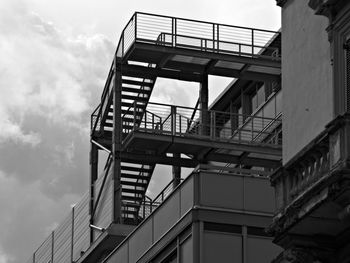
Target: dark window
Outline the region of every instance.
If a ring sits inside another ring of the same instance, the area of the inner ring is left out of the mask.
[[[264,229],[265,228],[255,227],[248,226],[247,229],[247,233],[248,235],[263,236],[268,236]]]
[[[210,223],[206,222],[205,224],[204,222],[204,230],[220,232],[235,233],[241,234],[242,232],[242,227],[239,225],[222,224],[216,223]]]

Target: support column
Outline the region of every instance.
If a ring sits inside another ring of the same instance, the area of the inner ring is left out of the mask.
[[[204,74],[202,80],[200,84],[199,95],[200,118],[201,124],[200,135],[209,135],[210,131],[210,120],[208,110],[208,74]]]
[[[123,223],[122,220],[121,188],[121,160],[120,156],[122,135],[121,105],[121,101],[122,99],[121,94],[122,86],[121,63],[116,57],[115,59],[114,72],[115,76],[114,80],[113,99],[113,128],[112,143],[113,165],[113,191],[114,195],[113,216],[113,223]]]
[[[174,188],[178,185],[180,184],[181,180],[181,166],[172,166],[172,172],[173,184]],[[181,156],[181,154],[179,153],[173,153],[173,158],[180,158]]]
[[[97,180],[98,176],[98,147],[93,143],[91,143],[90,148],[90,203],[89,208],[90,220],[90,224],[94,224],[92,214],[94,208],[95,198],[95,181]],[[91,227],[90,229],[90,243],[92,243],[94,239],[93,233],[94,233],[93,229]]]

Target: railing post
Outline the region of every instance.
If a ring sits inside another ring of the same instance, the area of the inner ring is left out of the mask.
[[[254,29],[251,29],[252,35],[252,44],[251,42],[252,46],[252,56],[254,56]]]
[[[172,47],[176,46],[174,45],[175,43],[174,42],[175,28],[175,18],[172,18],[172,26],[171,35],[171,39]]]
[[[217,51],[219,52],[220,47],[219,46],[220,40],[219,35],[220,37],[219,32],[219,27],[220,29],[219,24],[217,24],[217,33],[216,31],[217,35],[217,39],[216,37],[217,45]]]
[[[179,132],[181,135],[182,131],[182,126],[181,121],[182,123],[181,115],[179,115]]]
[[[135,37],[134,35],[135,39],[134,39],[136,42],[137,38],[137,17],[138,13],[136,11],[135,16],[134,25],[134,29]]]
[[[171,106],[171,133],[174,137],[176,134],[176,106]]]
[[[73,262],[74,256],[73,258],[74,250],[74,233],[75,229],[74,231],[75,213],[75,207],[73,207],[72,210],[72,219],[71,234],[71,246],[70,250],[71,256],[71,262]]]
[[[212,35],[214,37],[212,38],[213,48],[213,52],[215,49],[215,24],[212,24],[213,30],[212,34],[213,33]]]
[[[209,128],[208,130],[210,124],[208,108],[208,74],[204,73],[203,78],[200,84],[199,95],[200,116],[200,123],[201,127],[200,131],[200,135],[204,136],[208,136],[210,132]]]
[[[52,231],[51,238],[51,262],[53,263],[54,259],[54,231]]]

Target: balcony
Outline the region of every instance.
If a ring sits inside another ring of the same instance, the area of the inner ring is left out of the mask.
[[[281,141],[272,140],[272,138],[277,138],[277,129],[281,124],[280,116],[273,118],[236,114],[231,114],[226,112],[212,111],[203,111],[197,108],[179,106],[156,103],[149,103],[142,120],[137,120],[137,106],[133,107],[133,112],[124,118],[131,121],[123,121],[123,133],[128,134],[123,141],[123,149],[128,152],[143,153],[147,156],[149,152],[155,152],[159,154],[163,152],[181,153],[190,155],[193,161],[204,159],[208,161],[218,161],[224,162],[229,160],[232,162],[244,153],[247,153],[244,158],[240,158],[240,161],[247,164],[255,161],[259,164],[265,160],[267,166],[277,166],[281,158]],[[204,123],[203,118],[207,118]]]
[[[146,72],[141,65],[124,65],[124,71],[134,71],[136,77],[142,77],[142,73],[148,77],[153,74],[161,77],[180,78],[178,79],[198,81],[204,69],[209,74],[230,77],[262,80],[263,79],[278,79],[280,74],[280,56],[279,45],[270,45],[281,33],[273,31],[227,25],[144,13],[136,12],[132,17],[124,29],[118,45],[116,56],[124,61],[135,61],[147,63],[148,66],[157,64],[157,68],[149,67]]]
[[[222,256],[235,262],[243,262],[242,258],[246,258],[247,262],[270,262],[281,250],[271,243],[271,238],[264,236],[255,236],[250,229],[264,228],[268,225],[274,210],[273,201],[273,189],[268,185],[268,172],[246,169],[238,169],[201,165],[178,186],[129,236],[106,258],[104,262],[123,262],[127,263],[140,262],[148,262],[158,256],[166,249],[175,245],[176,251],[176,241],[179,237],[178,252],[180,256],[180,262],[194,262],[197,252],[203,256],[199,262],[212,262],[212,259]],[[233,227],[237,233],[220,234],[224,240],[228,240],[232,246],[229,250],[221,249],[220,254],[212,242],[216,232],[208,228],[219,227],[221,223],[232,231]],[[195,241],[197,234],[201,235],[205,238],[202,244],[203,248],[196,248]],[[192,225],[199,221],[203,222],[205,226],[199,234]],[[242,225],[248,225],[248,233],[242,234]],[[192,248],[187,250],[187,246]]]
[[[327,125],[325,130],[291,160],[272,175],[271,180],[275,190],[275,198],[277,211],[274,217],[273,223],[270,227],[270,231],[274,233],[277,242],[285,247],[289,246],[288,236],[295,236],[294,240],[296,240],[305,246],[314,247],[321,247],[328,251],[336,249],[338,243],[347,232],[347,221],[350,215],[349,211],[350,189],[349,164],[350,157],[349,152],[350,116],[346,114],[337,118]],[[316,240],[323,240],[321,245],[316,243]]]

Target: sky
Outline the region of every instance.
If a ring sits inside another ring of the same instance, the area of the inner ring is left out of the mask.
[[[78,202],[82,194],[88,190],[89,170],[89,137],[90,115],[98,103],[121,31],[134,12],[139,11],[228,24],[277,30],[280,26],[280,9],[276,5],[274,0],[180,0],[174,1],[158,0],[0,0],[0,212],[0,263],[21,263],[26,261],[31,254],[69,212],[70,207]],[[197,84],[159,79],[154,90],[153,101],[191,106],[195,103],[198,92]],[[153,194],[170,180],[169,169],[159,165],[151,183],[149,195]],[[230,80],[211,78],[209,85],[209,96],[212,101]]]

